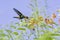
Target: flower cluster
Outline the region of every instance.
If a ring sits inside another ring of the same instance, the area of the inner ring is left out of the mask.
[[[54,13],[53,13],[50,19],[46,18],[45,19],[45,23],[48,24],[54,24],[54,21],[52,21],[56,18],[56,14]]]
[[[54,24],[53,18],[54,20],[56,18],[56,14],[54,12],[51,17],[52,18],[44,18],[43,16],[39,16],[38,15],[37,20],[35,18],[31,18],[28,22],[28,26],[31,28],[35,28],[34,25],[38,25],[40,22],[44,22],[44,23],[52,25],[53,24]]]

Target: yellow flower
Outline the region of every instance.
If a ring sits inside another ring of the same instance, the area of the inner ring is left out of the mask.
[[[29,22],[33,24],[34,24],[35,21],[33,17]]]
[[[34,28],[35,20],[34,18],[31,18],[29,21],[28,25],[30,28]]]
[[[34,29],[34,25],[38,23],[37,22],[34,18],[32,18],[30,19],[28,24],[29,28]]]
[[[49,24],[53,24],[54,23],[52,19],[49,19]]]
[[[37,22],[33,17],[29,22],[34,25],[35,24],[37,24]]]
[[[41,16],[39,16],[38,19],[39,21],[43,21],[43,17]]]

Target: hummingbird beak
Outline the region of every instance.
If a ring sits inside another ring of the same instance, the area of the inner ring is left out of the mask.
[[[28,17],[26,15],[24,18],[28,19]]]

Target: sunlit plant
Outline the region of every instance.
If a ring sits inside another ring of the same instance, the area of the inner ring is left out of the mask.
[[[38,3],[37,1],[39,0],[31,0],[32,3],[30,4],[30,8],[32,8],[32,16],[30,16],[30,18],[26,20],[27,19],[20,20],[20,21],[15,23],[11,23],[10,26],[6,26],[6,28],[2,29],[0,29],[0,40],[56,40],[57,39],[56,36],[60,36],[59,29],[60,31],[60,26],[53,20],[57,18],[55,17],[57,17],[55,13],[52,13],[52,15],[48,17],[48,15],[47,17],[46,15],[45,12],[43,13],[45,14],[43,14],[45,16],[40,15],[42,14],[39,12],[42,12],[39,10]],[[43,11],[46,11],[47,10],[41,10]],[[54,27],[55,25],[56,27],[57,28]],[[46,16],[46,17],[45,19],[45,17],[43,17]]]

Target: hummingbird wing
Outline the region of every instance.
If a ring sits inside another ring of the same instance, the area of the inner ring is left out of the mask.
[[[14,8],[12,9],[20,16],[24,16],[21,12]]]

